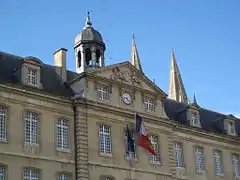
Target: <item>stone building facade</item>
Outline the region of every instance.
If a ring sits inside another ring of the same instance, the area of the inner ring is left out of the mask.
[[[233,180],[240,179],[240,148],[239,144],[240,126],[240,120],[232,115],[226,115],[209,110],[199,106],[195,97],[191,104],[188,99],[173,51],[171,60],[169,94],[168,95],[146,77],[141,65],[135,42],[133,37],[131,62],[124,62],[108,66],[104,65],[104,52],[106,48],[100,33],[94,29],[88,14],[86,25],[81,33],[76,36],[74,49],[76,57],[76,72],[69,71],[66,67],[67,60],[66,56],[67,50],[62,48],[54,53],[54,66],[47,65],[37,58],[31,56],[23,58],[0,51],[0,179],[42,180],[46,179],[71,180],[75,179],[86,180],[117,180],[124,179],[143,180],[147,179],[166,180]],[[136,153],[129,153],[126,149],[126,126],[134,127],[136,112],[141,116],[149,131],[149,137],[160,158],[152,155],[142,148],[135,144]]]

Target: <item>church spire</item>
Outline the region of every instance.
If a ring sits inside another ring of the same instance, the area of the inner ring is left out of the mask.
[[[197,104],[197,102],[196,97],[194,92],[193,103],[196,104]]]
[[[142,68],[140,60],[137,49],[135,42],[135,37],[133,32],[132,37],[132,50],[131,54],[132,58],[131,56],[131,61],[132,65],[136,67],[136,68],[142,72]]]
[[[188,103],[188,99],[187,96],[182,80],[179,69],[177,65],[174,53],[174,49],[172,47],[171,56],[170,74],[169,91],[168,98],[175,100],[179,102]]]

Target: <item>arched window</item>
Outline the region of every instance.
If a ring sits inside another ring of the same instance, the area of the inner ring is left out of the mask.
[[[81,66],[81,53],[82,52],[78,51],[77,59],[78,67],[79,69]]]
[[[100,51],[98,48],[96,51],[96,66],[100,66],[100,54],[101,56]]]
[[[91,51],[88,47],[85,51],[85,56],[86,64],[87,66],[92,65],[92,62]]]

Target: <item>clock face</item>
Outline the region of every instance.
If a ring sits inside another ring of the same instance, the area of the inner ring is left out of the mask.
[[[132,98],[130,94],[125,92],[125,93],[122,94],[122,99],[125,104],[130,105],[132,101]]]

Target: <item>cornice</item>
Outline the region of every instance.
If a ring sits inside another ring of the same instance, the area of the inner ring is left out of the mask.
[[[66,97],[61,97],[61,98],[57,96],[52,96],[42,91],[40,92],[34,92],[30,90],[32,89],[19,89],[21,88],[17,86],[10,84],[12,85],[4,84],[0,84],[0,90],[4,90],[2,91],[11,93],[14,92],[19,95],[23,95],[27,97],[29,97],[40,100],[48,101],[59,104],[65,105],[66,103],[69,104],[71,103],[71,100]]]
[[[54,158],[43,156],[39,156],[27,155],[19,153],[7,152],[1,152],[0,154],[2,155],[11,156],[27,158],[35,159],[39,160],[52,161],[60,163],[72,164],[76,163],[72,160],[68,160],[64,159]]]
[[[169,173],[160,172],[162,171],[160,170],[152,171],[144,169],[138,168],[137,168],[132,167],[131,169],[129,165],[129,167],[117,165],[108,164],[98,163],[90,161],[89,160],[88,164],[93,166],[97,166],[111,168],[115,169],[124,170],[135,172],[138,172],[151,174],[160,175],[168,177],[172,177],[173,176]]]

